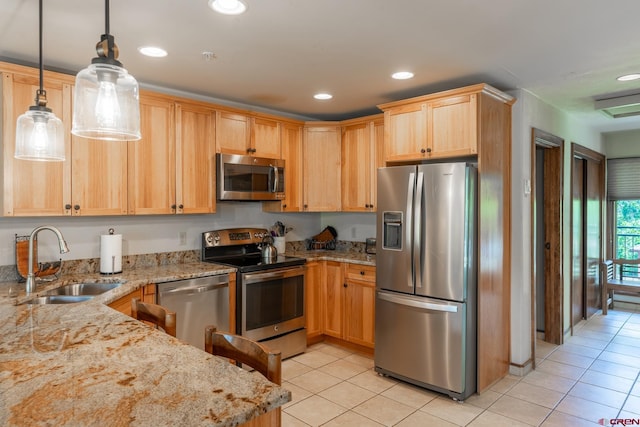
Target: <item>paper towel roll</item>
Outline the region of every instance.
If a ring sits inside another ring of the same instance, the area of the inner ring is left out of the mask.
[[[101,235],[100,246],[100,273],[105,274],[114,274],[122,272],[122,234],[110,234],[108,235]]]

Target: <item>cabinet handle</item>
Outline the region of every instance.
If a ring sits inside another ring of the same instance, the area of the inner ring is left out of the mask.
[[[431,148],[427,148],[426,152],[427,150],[427,153],[431,153],[432,149]]]
[[[172,210],[175,210],[176,209],[176,205],[174,204],[172,204],[171,207]]]
[[[283,204],[282,207],[284,209],[288,208],[287,207],[287,204]]]
[[[69,210],[73,207],[72,206],[71,204],[67,204],[63,207],[67,210]]]
[[[344,288],[347,288],[347,284],[345,282],[343,285]]]
[[[360,271],[360,275],[365,275],[365,272],[364,271]]]
[[[182,205],[181,203],[178,207],[179,209],[183,209],[184,207],[183,203]]]
[[[420,151],[423,155],[426,151],[423,147]]]
[[[76,204],[75,206],[74,204],[74,210],[78,211],[80,208],[80,206]]]

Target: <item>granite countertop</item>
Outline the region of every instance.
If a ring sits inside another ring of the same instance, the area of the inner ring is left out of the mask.
[[[359,251],[322,250],[298,250],[296,251],[287,251],[286,255],[296,256],[305,258],[309,261],[316,261],[325,260],[357,264],[375,266],[376,264],[376,254],[369,254]]]
[[[147,326],[105,305],[146,284],[235,272],[234,268],[200,262],[136,269],[112,276],[102,276],[98,274],[64,275],[56,282],[38,283],[35,295],[24,295],[24,283],[1,283],[0,292],[0,425],[110,426],[136,424],[143,425],[190,425],[225,426],[236,425],[282,405],[291,399],[290,392],[268,381],[264,377],[247,372],[223,360]],[[88,302],[60,305],[16,305],[48,290],[68,283],[125,280],[123,285]],[[7,297],[8,288],[17,285],[20,291],[17,297]]]
[[[78,304],[60,305],[0,305],[0,335],[0,426],[45,425],[68,426],[177,425],[226,426],[236,425],[290,401],[290,392],[268,381],[264,377],[243,370],[225,360],[212,356],[99,303],[93,301]]]

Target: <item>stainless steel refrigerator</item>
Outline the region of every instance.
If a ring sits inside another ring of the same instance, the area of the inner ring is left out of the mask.
[[[463,400],[476,391],[476,296],[477,282],[476,217],[477,171],[473,164],[459,162],[390,167],[378,169],[377,260],[377,270],[375,328],[375,371],[446,394],[457,400]]]

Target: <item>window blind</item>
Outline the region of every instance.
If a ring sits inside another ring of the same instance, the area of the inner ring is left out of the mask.
[[[640,157],[631,158],[609,159],[607,162],[607,184],[608,200],[627,200],[640,199]]]

